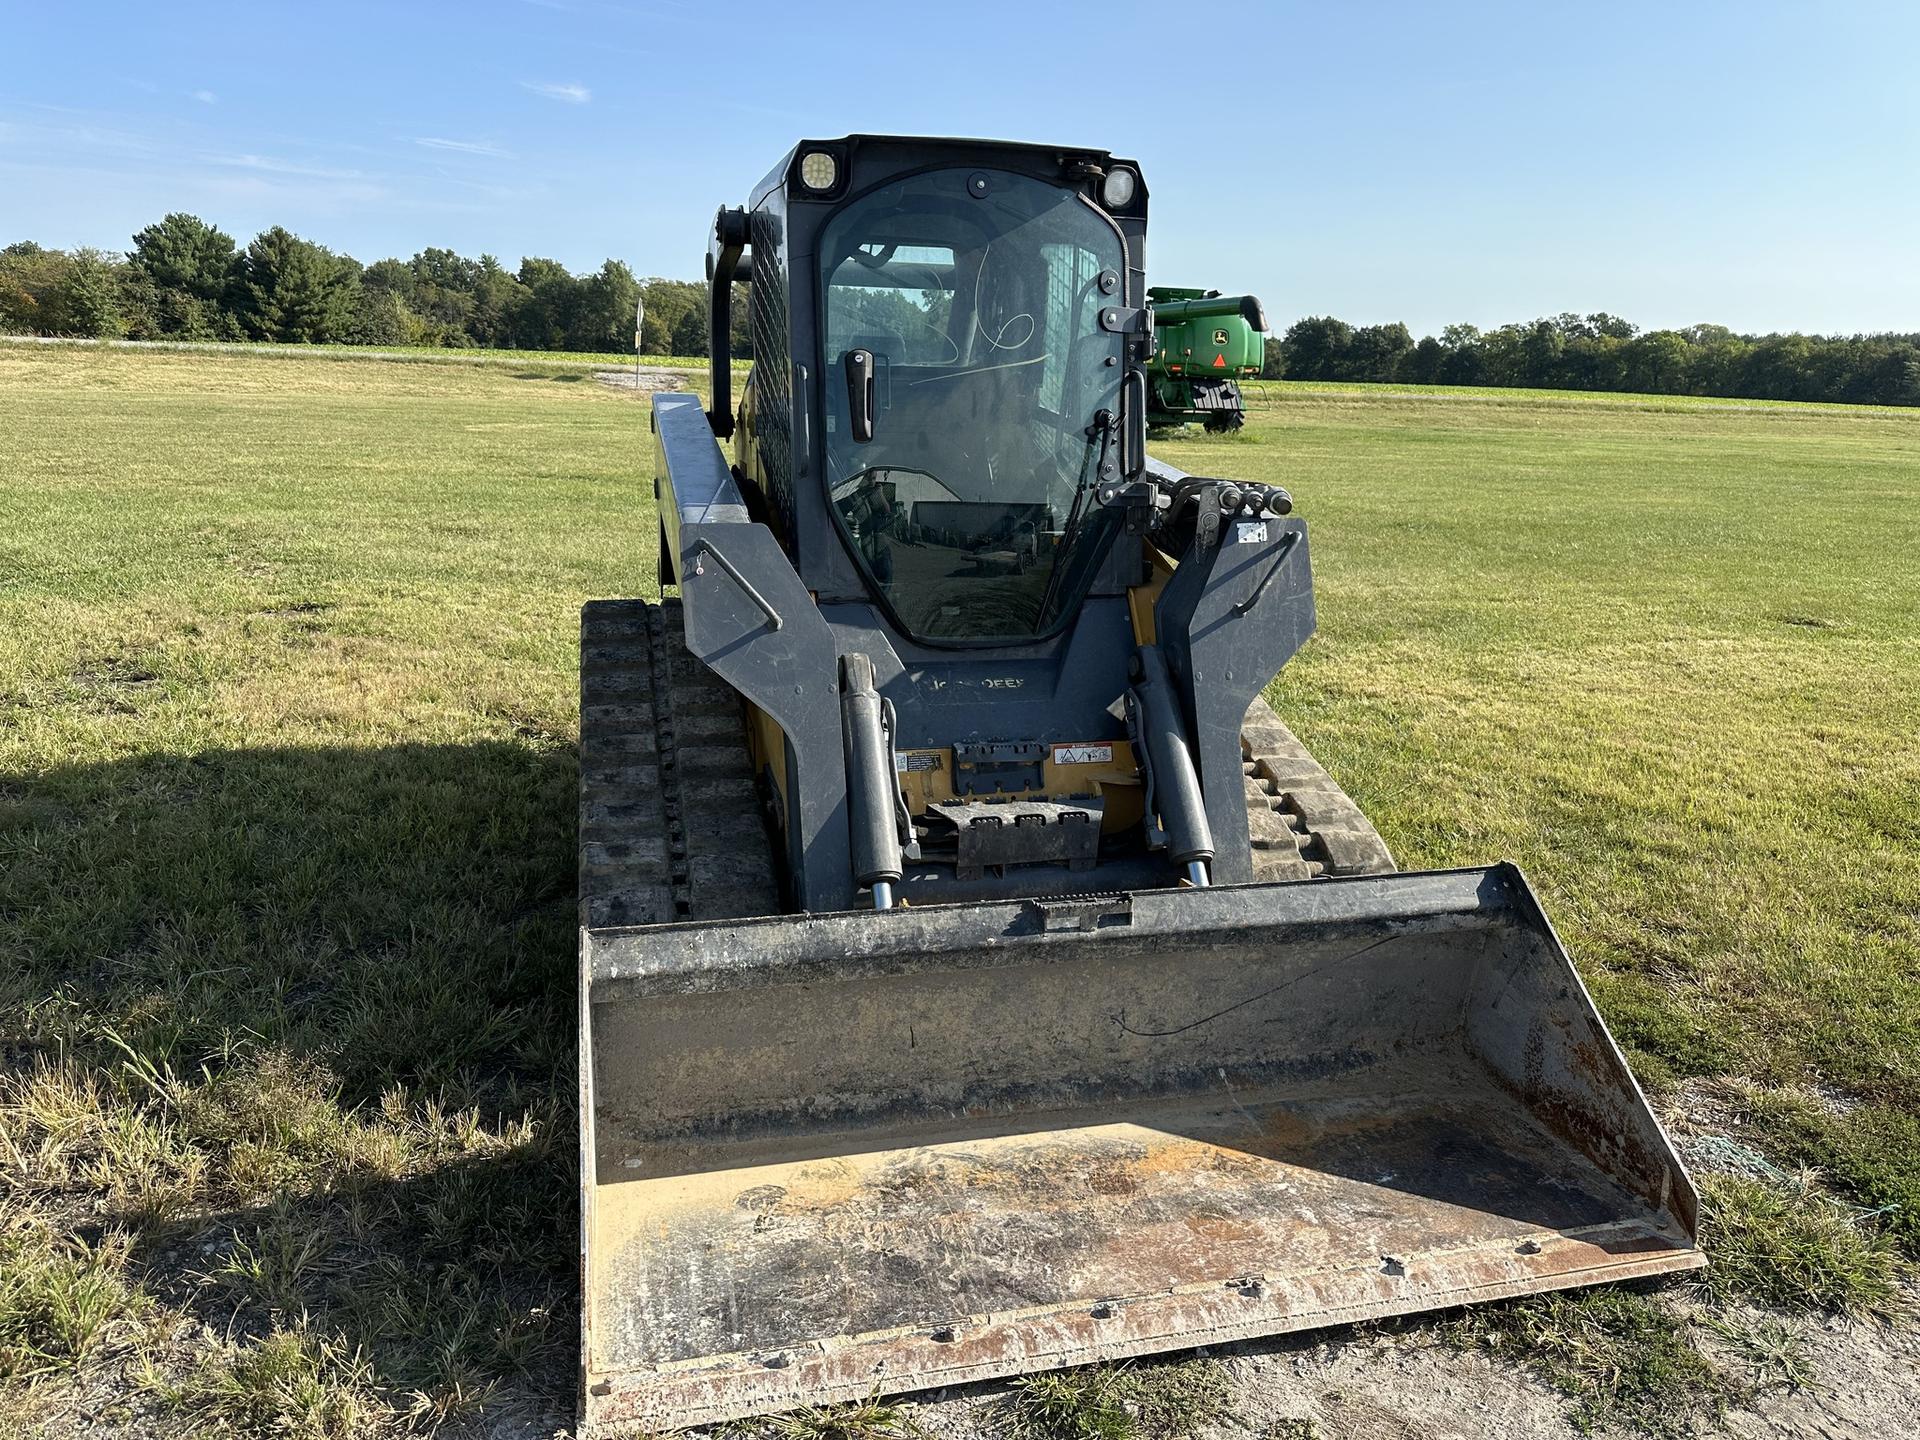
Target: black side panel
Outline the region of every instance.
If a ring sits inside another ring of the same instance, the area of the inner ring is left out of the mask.
[[[790,358],[789,276],[780,215],[761,208],[750,215],[751,252],[754,256],[755,278],[750,288],[749,315],[754,368],[752,381],[755,399],[753,440],[771,517],[789,555],[796,555],[793,434],[793,390]]]

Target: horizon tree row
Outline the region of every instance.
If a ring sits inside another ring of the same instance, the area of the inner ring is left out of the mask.
[[[1631,323],[1603,312],[1584,316],[1568,313],[1484,332],[1471,325],[1454,325],[1416,342],[1404,324],[1355,327],[1332,317],[1307,317],[1267,341],[1263,378],[1609,391],[1920,406],[1920,332],[1826,337],[1793,334],[1743,335],[1712,323],[1643,332]]]
[[[231,236],[193,215],[176,212],[138,232],[124,255],[87,248],[64,252],[23,240],[0,249],[0,330],[52,336],[610,351],[631,349],[635,301],[646,295],[643,347],[649,354],[706,354],[705,287],[691,282],[636,277],[624,262],[610,258],[596,271],[578,276],[554,259],[526,256],[513,271],[489,254],[473,260],[441,247],[366,264],[274,226],[240,249]]]
[[[0,332],[100,338],[231,340],[618,352],[630,348],[635,301],[646,296],[642,349],[651,354],[705,355],[708,345],[704,284],[655,277],[642,280],[616,258],[581,276],[548,257],[524,257],[515,271],[487,253],[475,260],[438,247],[365,265],[275,225],[245,245],[194,215],[176,212],[138,232],[124,255],[89,249],[58,251],[24,240],[0,248]],[[1266,342],[1265,378],[1573,389],[1920,406],[1920,333],[1832,336],[1739,334],[1712,323],[1643,332],[1627,320],[1603,312],[1554,316],[1488,330],[1458,323],[1417,341],[1403,323],[1356,327],[1331,316],[1308,316]],[[732,343],[736,354],[747,351],[744,298],[734,294]]]

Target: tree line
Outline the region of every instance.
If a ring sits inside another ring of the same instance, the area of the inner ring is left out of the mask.
[[[0,331],[75,337],[606,351],[631,350],[636,301],[647,299],[641,348],[652,354],[705,355],[708,345],[705,285],[636,276],[623,261],[610,259],[592,273],[574,274],[556,260],[527,256],[511,271],[491,254],[472,259],[438,247],[365,264],[275,226],[240,248],[231,236],[193,215],[174,213],[140,231],[124,255],[88,249],[60,252],[26,240],[0,248]],[[744,328],[744,305],[739,305],[735,329]]]
[[[705,285],[636,275],[619,259],[578,275],[551,259],[527,257],[512,271],[491,254],[472,259],[438,247],[365,264],[274,226],[245,246],[196,216],[176,212],[137,233],[129,252],[58,251],[25,240],[0,249],[0,331],[88,337],[467,347],[608,352],[629,349],[636,300],[646,299],[642,349],[651,354],[705,355],[708,345]],[[1404,323],[1357,327],[1332,317],[1307,317],[1266,342],[1264,377],[1289,379],[1625,391],[1920,406],[1920,333],[1831,336],[1737,334],[1717,324],[1644,331],[1612,314],[1567,314],[1486,330],[1462,324],[1416,341]],[[744,299],[734,294],[733,353],[747,354]]]
[[[1458,324],[1416,341],[1403,323],[1355,327],[1332,317],[1308,317],[1267,341],[1263,376],[1270,378],[1589,390],[1920,406],[1920,333],[1831,336],[1792,334],[1745,335],[1711,324],[1645,331],[1613,315],[1569,313],[1488,331]]]

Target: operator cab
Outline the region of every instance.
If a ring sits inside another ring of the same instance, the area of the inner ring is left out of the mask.
[[[1147,194],[1136,167],[1103,151],[982,141],[853,136],[799,143],[737,209],[722,209],[709,240],[710,423],[718,438],[735,441],[735,476],[750,507],[772,530],[820,607],[867,607],[904,655],[931,650],[1059,646],[1086,605],[1123,599],[1142,578],[1143,557],[1113,537],[1141,521],[1139,496],[1114,504],[1144,466],[1148,334],[1144,265]],[[748,321],[753,369],[736,416],[732,402],[737,313]]]
[[[797,871],[796,905],[812,909],[933,896],[1252,878],[1250,845],[1212,841],[1248,833],[1240,728],[1251,700],[1312,629],[1304,535],[1279,488],[1188,476],[1145,455],[1151,327],[1145,280],[1147,193],[1134,164],[1103,151],[984,141],[855,136],[800,142],[738,208],[722,208],[709,238],[710,432],[733,443],[732,462],[682,429],[699,411],[659,401],[664,571],[681,584],[690,650],[747,698],[751,768]],[[732,403],[736,318],[747,320],[753,368],[737,411]]]

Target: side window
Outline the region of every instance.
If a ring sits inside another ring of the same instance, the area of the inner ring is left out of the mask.
[[[1047,273],[1044,323],[1045,355],[1039,394],[1040,404],[1057,414],[1077,414],[1081,408],[1079,392],[1085,387],[1084,365],[1091,348],[1079,343],[1088,330],[1093,310],[1098,305],[1097,278],[1101,268],[1095,254],[1077,245],[1053,243],[1040,246]]]

